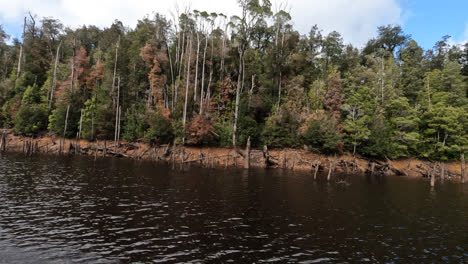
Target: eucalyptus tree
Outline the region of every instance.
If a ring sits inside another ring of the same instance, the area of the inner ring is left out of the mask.
[[[235,31],[234,38],[235,36],[239,59],[239,64],[237,80],[236,93],[234,120],[232,132],[232,142],[233,146],[236,146],[236,141],[237,125],[239,114],[240,93],[243,86],[243,78],[245,66],[245,54],[251,39],[251,33],[257,23],[267,17],[271,16],[271,4],[269,0],[237,0],[241,8],[241,15],[231,17],[232,25]]]

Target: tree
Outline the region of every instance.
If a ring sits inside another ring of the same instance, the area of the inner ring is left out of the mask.
[[[236,145],[236,141],[237,125],[239,113],[240,94],[243,83],[243,78],[245,66],[245,58],[244,58],[250,39],[251,32],[255,25],[266,16],[271,15],[271,4],[269,0],[265,0],[261,2],[258,0],[239,0],[238,2],[242,11],[241,17],[236,16],[231,19],[234,20],[233,26],[237,32],[236,31],[237,48],[239,56],[239,66],[236,92],[235,107],[233,130],[232,136],[233,138],[232,142],[234,147]]]
[[[405,44],[411,37],[410,35],[405,35],[401,27],[401,26],[388,25],[386,26],[382,26],[378,27],[378,37],[369,41],[364,49],[363,54],[371,54],[379,49],[383,49],[393,55],[397,48]]]

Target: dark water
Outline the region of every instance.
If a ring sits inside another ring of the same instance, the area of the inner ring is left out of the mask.
[[[253,170],[249,172],[238,170],[206,170],[194,168],[184,173],[151,164],[115,159],[100,160],[96,163],[87,158],[34,157],[30,160],[16,154],[0,158],[0,263],[99,263],[162,262],[261,263],[265,262],[302,263],[468,263],[468,185],[445,183],[431,190],[428,183],[418,179],[347,176],[350,186],[322,181],[314,182],[310,175],[279,170]]]

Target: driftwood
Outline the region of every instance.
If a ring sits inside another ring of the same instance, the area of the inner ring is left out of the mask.
[[[433,187],[435,186],[435,172],[434,174],[436,167],[435,163],[432,168],[432,169],[429,174],[430,176],[430,186]]]
[[[225,155],[211,156],[205,157],[205,156],[195,159],[190,160],[182,161],[183,164],[192,163],[208,160],[213,160],[218,158],[229,157],[234,156],[231,154],[223,154]]]
[[[267,145],[264,145],[263,149],[264,165],[265,168],[269,168],[273,166],[277,166],[279,164],[273,160],[269,153]]]
[[[313,164],[315,165],[314,180],[316,180],[317,176],[317,174],[321,165],[321,162],[319,161],[317,161]]]
[[[328,171],[327,181],[330,181],[332,172],[333,172],[335,165],[335,160],[332,160],[329,165],[329,173]]]
[[[463,152],[462,151],[461,158],[461,182],[464,183],[465,183],[465,170],[466,172],[465,156]]]
[[[6,150],[6,132],[3,132],[1,137],[0,140],[0,152],[5,152]]]

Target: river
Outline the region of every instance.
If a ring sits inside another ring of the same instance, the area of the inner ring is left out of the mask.
[[[0,263],[178,263],[182,262],[199,263],[392,263],[468,263],[468,186],[449,182],[440,183],[432,190],[426,180],[398,177],[335,175],[333,181],[327,183],[323,175],[315,182],[310,174],[280,170],[201,169],[193,167],[184,171],[172,170],[167,166],[121,159],[100,159],[96,162],[87,157],[75,157],[39,156],[27,158],[17,153],[0,157]],[[337,179],[345,180],[347,184],[337,183]]]

